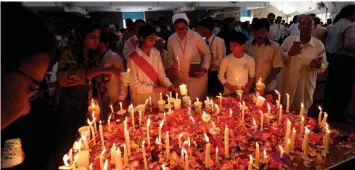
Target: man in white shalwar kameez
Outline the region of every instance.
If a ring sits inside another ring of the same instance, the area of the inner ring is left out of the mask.
[[[286,94],[290,94],[290,112],[295,111],[295,113],[299,113],[302,102],[304,105],[304,113],[307,114],[309,109],[313,102],[313,97],[314,91],[316,86],[317,74],[323,72],[327,68],[328,64],[326,60],[325,49],[323,43],[317,39],[311,36],[312,31],[314,27],[314,22],[312,16],[303,16],[300,20],[299,26],[300,33],[297,35],[288,37],[283,43],[281,47],[282,54],[284,58],[285,63],[283,73],[283,100],[286,105]]]
[[[173,74],[174,83],[176,87],[182,84],[186,84],[187,86],[188,94],[193,101],[197,98],[202,99],[206,96],[207,92],[208,68],[209,70],[211,59],[211,53],[209,48],[203,39],[199,34],[194,31],[190,30],[188,26],[189,20],[185,13],[179,13],[174,15],[172,19],[174,24],[175,29],[175,33],[169,37],[168,42],[168,55],[169,63],[171,67],[170,71],[171,77]],[[194,76],[189,75],[191,63],[200,63],[201,65],[198,71],[194,73]]]

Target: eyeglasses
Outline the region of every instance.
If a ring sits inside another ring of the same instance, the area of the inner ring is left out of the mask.
[[[16,70],[14,70],[18,73],[30,79],[34,84],[38,86],[38,88],[31,88],[31,92],[35,94],[30,98],[30,101],[34,100],[38,97],[41,96],[37,94],[41,94],[38,92],[44,91],[48,89],[48,86],[46,82],[44,81],[40,82],[35,79],[32,77],[28,75],[22,71],[18,69]]]

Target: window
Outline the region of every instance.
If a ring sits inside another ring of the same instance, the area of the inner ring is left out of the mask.
[[[252,17],[251,14],[251,10],[243,10],[241,11],[240,12],[240,21],[243,22],[247,21],[251,21]]]
[[[125,29],[126,27],[125,19],[130,18],[135,22],[136,19],[141,19],[145,20],[145,17],[144,12],[123,12],[123,25]]]

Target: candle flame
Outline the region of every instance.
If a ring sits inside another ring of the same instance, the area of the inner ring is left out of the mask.
[[[100,119],[99,123],[101,126],[102,123]]]
[[[251,154],[249,156],[251,163],[253,160],[253,158]]]
[[[106,151],[106,146],[102,151],[100,155],[102,157],[103,157]]]
[[[225,125],[225,128],[228,129],[228,127],[229,126]]]
[[[210,100],[208,96],[207,99],[208,102]]]
[[[213,127],[216,127],[215,123],[212,121],[211,122]]]
[[[145,141],[146,140],[143,140],[142,142],[142,146],[144,149]]]
[[[279,95],[281,94],[276,90],[274,90],[276,94],[277,93]]]
[[[266,159],[267,155],[265,148],[263,152],[264,154],[264,156]]]
[[[253,119],[253,125],[256,126],[256,122],[254,118]]]
[[[217,104],[215,104],[216,109],[218,110],[219,108]]]
[[[257,141],[256,143],[256,147],[259,147],[259,145]]]
[[[109,115],[108,120],[110,120],[112,115],[111,113],[110,116]]]
[[[259,112],[262,116],[263,114],[263,113],[260,109]]]
[[[184,149],[186,148],[182,148],[182,152],[181,150],[182,153],[187,155],[187,151]]]
[[[195,123],[195,119],[191,116],[189,116],[190,118],[193,122],[194,123]]]
[[[323,111],[322,110],[321,106],[318,106],[319,111]]]
[[[233,112],[231,108],[229,110],[230,118],[232,116]]]
[[[116,151],[117,152],[121,152],[120,147],[118,147]]]
[[[271,108],[270,106],[268,102],[267,105],[268,111],[272,110],[271,109]]]
[[[204,133],[205,139],[207,143],[209,143],[209,139],[207,135]]]
[[[164,124],[164,120],[162,120],[159,126],[161,128],[162,128]]]
[[[160,144],[159,139],[159,137],[156,137],[155,143],[158,144]]]
[[[199,98],[197,96],[197,102],[199,102]]]
[[[92,124],[89,119],[88,117],[87,122],[90,127]]]
[[[104,170],[108,170],[108,160],[106,158],[104,165]]]
[[[218,153],[218,147],[216,147],[215,151],[216,149],[216,153]]]
[[[294,126],[292,131],[296,133],[296,128],[295,130]]]
[[[301,107],[304,107],[304,105],[305,104],[301,103]]]
[[[302,122],[303,121],[305,120],[305,119],[303,115],[301,117]]]
[[[289,99],[289,94],[286,93],[286,95]]]
[[[95,107],[95,104],[93,98],[92,98],[91,102],[91,106],[94,107]]]
[[[91,163],[89,167],[89,169],[93,169],[93,163]]]
[[[169,100],[170,96],[168,95],[166,95]]]
[[[279,145],[280,152],[283,153],[284,151],[281,145]]]
[[[147,124],[147,128],[151,127],[150,126],[150,118],[148,118]]]
[[[305,128],[305,132],[309,132],[308,133],[310,132],[308,128],[306,126]]]
[[[115,142],[114,144],[113,142],[112,148],[116,148]]]
[[[291,142],[291,140],[289,139],[287,139],[287,143],[290,144]]]
[[[70,166],[70,163],[69,165],[68,161],[70,158],[68,154],[65,154],[63,157],[63,161],[65,166]]]
[[[181,138],[183,134],[182,135],[182,131],[179,135],[179,138]]]

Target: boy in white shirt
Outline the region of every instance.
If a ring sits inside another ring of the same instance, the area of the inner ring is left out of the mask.
[[[232,53],[223,59],[220,68],[218,77],[224,87],[224,95],[233,94],[240,88],[245,92],[249,92],[252,87],[254,82],[255,72],[255,62],[253,58],[248,55],[244,53],[245,44],[246,42],[246,38],[244,34],[240,32],[235,32],[230,35],[230,49]]]

